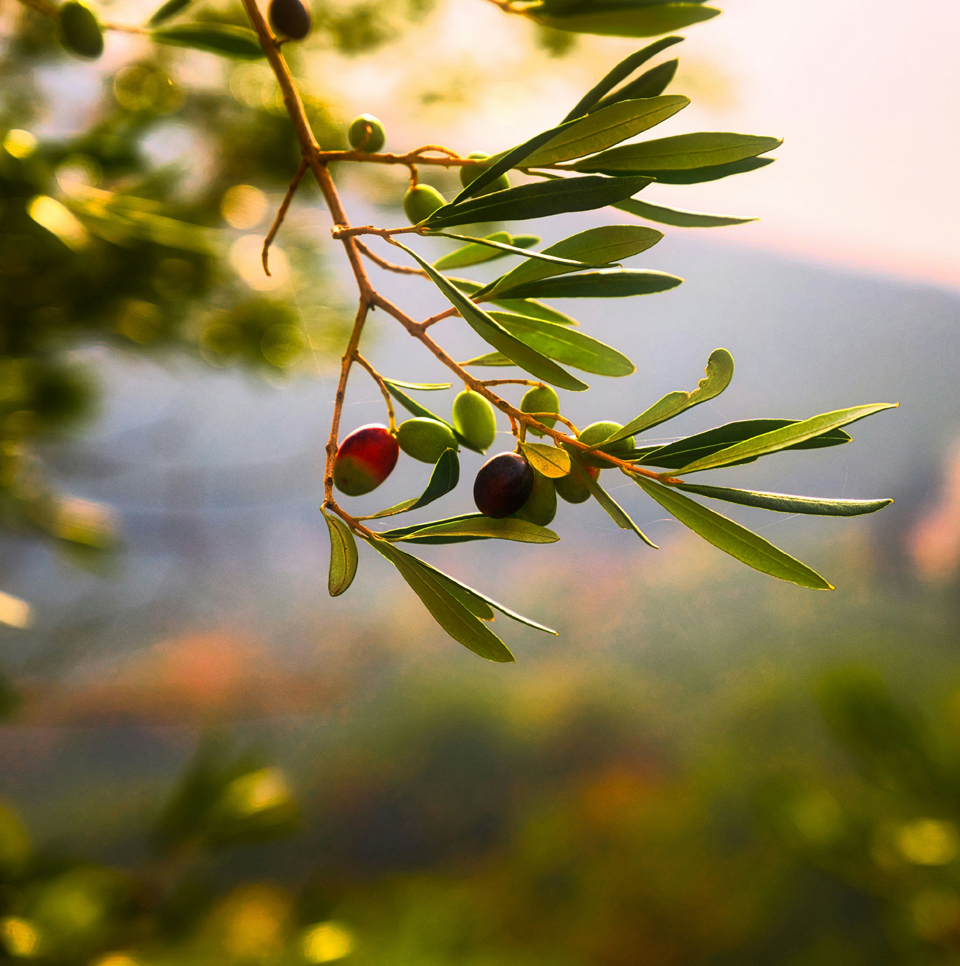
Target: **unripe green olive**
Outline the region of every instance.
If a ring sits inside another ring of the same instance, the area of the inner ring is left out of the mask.
[[[276,34],[294,40],[302,40],[310,33],[312,22],[310,11],[307,5],[301,0],[270,0],[268,12],[271,25]]]
[[[588,445],[596,445],[623,428],[621,424],[611,421],[599,421],[588,426],[579,434],[578,439]],[[619,458],[626,456],[634,449],[635,443],[634,437],[630,436],[617,441],[607,446],[599,447],[602,451]],[[611,464],[593,455],[578,451],[577,456],[587,464],[600,468],[609,468]]]
[[[513,516],[526,520],[540,526],[548,526],[555,517],[557,509],[557,495],[553,480],[534,470],[534,482],[531,494],[523,505]]]
[[[104,47],[102,30],[96,16],[88,6],[75,0],[67,0],[60,8],[60,22],[62,42],[66,48],[86,58],[96,59],[102,54]]]
[[[558,395],[553,388],[546,386],[530,388],[524,395],[521,401],[520,408],[522,412],[531,413],[560,412],[560,404]],[[549,417],[537,417],[538,421],[551,428],[555,426],[557,420]],[[528,427],[528,432],[533,435],[544,436],[542,432],[532,427]]]
[[[436,463],[446,449],[458,450],[457,442],[453,432],[447,425],[431,418],[418,417],[409,419],[400,424],[397,430],[397,441],[401,450],[414,459],[431,464]]]
[[[385,130],[381,120],[370,114],[360,114],[349,125],[347,135],[350,145],[355,149],[371,153],[375,153],[381,150],[385,143]]]
[[[575,504],[582,503],[589,499],[591,494],[584,480],[585,473],[595,480],[598,478],[600,470],[592,466],[587,466],[583,469],[574,462],[569,473],[562,477],[554,480],[556,494],[566,501]]]
[[[492,406],[484,397],[469,389],[465,389],[455,397],[452,409],[452,422],[455,429],[470,445],[481,451],[485,451],[494,441],[496,434],[496,415]]]
[[[461,166],[459,172],[461,184],[466,187],[479,177],[486,169],[480,165],[474,166]],[[477,194],[481,195],[511,187],[508,175],[504,173],[480,190]],[[488,153],[480,152],[472,152],[467,157],[473,160],[483,160],[489,157]]]
[[[434,187],[423,184],[409,187],[403,199],[403,208],[410,222],[415,225],[425,220],[435,211],[447,203],[442,196]]]

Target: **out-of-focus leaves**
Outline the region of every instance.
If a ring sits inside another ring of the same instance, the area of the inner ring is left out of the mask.
[[[893,499],[859,500],[846,500],[806,497],[786,494],[693,484],[677,484],[678,489],[727,502],[766,509],[778,512],[847,517],[873,513],[893,503]]]
[[[768,152],[782,144],[782,139],[722,132],[696,132],[616,147],[571,165],[576,170],[590,172],[644,172],[672,170],[684,170],[725,165],[740,162]]]
[[[328,589],[330,596],[338,596],[346,591],[354,580],[358,565],[358,554],[355,538],[344,521],[330,513],[321,510],[327,525],[331,544],[328,578]]]
[[[586,230],[569,237],[545,249],[543,254],[569,259],[592,266],[608,265],[640,253],[656,245],[663,237],[663,233],[657,230],[633,225],[610,225]],[[489,291],[490,295],[509,296],[513,288],[523,283],[575,270],[575,268],[554,267],[548,263],[528,261],[519,265],[495,281]]]
[[[455,450],[447,448],[437,461],[426,488],[420,497],[407,500],[364,518],[365,519],[378,519],[415,509],[425,506],[455,489],[459,482],[459,461]]]
[[[667,207],[632,198],[616,203],[613,207],[649,220],[678,227],[718,227],[742,224],[758,220],[756,217],[745,217],[711,214]]]
[[[686,410],[716,397],[726,389],[733,377],[734,371],[734,359],[727,349],[719,348],[711,353],[705,371],[707,376],[699,381],[697,389],[690,391],[677,391],[669,393],[610,437],[606,442],[613,442],[638,434],[675,417]]]
[[[190,23],[175,27],[166,27],[153,30],[150,35],[155,42],[171,46],[201,50],[237,60],[255,60],[266,57],[255,32],[250,29],[226,24],[206,23]]]
[[[552,15],[549,5],[541,4],[525,8],[522,12],[539,23],[557,29],[581,33],[628,37],[651,37],[708,20],[720,13],[719,9],[687,2],[652,4],[644,3],[612,3],[578,4],[562,15]]]
[[[31,853],[31,840],[27,830],[16,813],[0,803],[0,883],[7,882],[18,877],[25,869]]]
[[[811,589],[832,590],[832,585],[810,568],[746,528],[682,495],[674,489],[635,474],[633,480],[649,495],[680,522],[695,532],[708,542],[758,571]]]
[[[821,414],[810,418],[734,444],[711,455],[700,458],[680,468],[681,473],[697,472],[729,465],[745,459],[750,459],[776,452],[852,423],[884,410],[897,407],[899,403],[891,404],[884,403],[860,406]]]
[[[494,348],[504,353],[518,365],[538,378],[557,386],[575,391],[584,391],[588,386],[568,373],[556,364],[512,335],[473,302],[427,262],[409,248],[399,245],[417,261],[444,295],[457,309],[474,331]]]
[[[567,212],[587,210],[603,207],[631,196],[651,182],[649,178],[632,176],[611,178],[586,176],[520,185],[440,208],[424,223],[427,228],[439,228],[477,222],[510,221],[546,217]]]
[[[536,297],[555,298],[616,298],[658,293],[674,288],[683,282],[682,278],[663,272],[651,270],[619,269],[602,269],[602,270],[552,277],[518,285],[511,289],[511,296],[526,298]]]
[[[582,117],[526,157],[522,167],[542,167],[600,152],[661,123],[680,111],[690,103],[690,99],[680,94],[619,101]]]
[[[166,0],[154,13],[147,22],[147,27],[156,27],[177,15],[189,6],[194,0]]]
[[[653,43],[630,55],[619,63],[610,71],[589,91],[581,99],[569,113],[564,121],[576,119],[597,106],[607,93],[627,78],[638,68],[664,49],[683,41],[683,37],[667,37]]]

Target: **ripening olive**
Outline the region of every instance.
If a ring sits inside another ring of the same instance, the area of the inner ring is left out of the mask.
[[[375,153],[381,150],[385,143],[385,130],[381,120],[370,114],[361,114],[352,121],[348,128],[347,136],[350,144],[354,149],[371,153]]]
[[[385,426],[378,424],[367,424],[353,431],[340,444],[334,464],[334,483],[340,491],[349,496],[358,496],[374,490],[389,476],[396,464],[399,453],[398,442]]]
[[[413,458],[426,463],[436,463],[446,449],[457,449],[457,441],[451,429],[445,424],[430,418],[417,417],[406,420],[397,428],[397,441],[401,450]]]
[[[505,518],[522,508],[531,495],[534,485],[534,471],[524,456],[514,453],[501,453],[487,461],[478,472],[474,485],[474,500],[481,513],[492,518]]]
[[[480,165],[460,167],[459,175],[462,186],[466,187],[479,177],[486,169]],[[477,194],[481,195],[511,187],[508,175],[504,173],[480,190]],[[468,155],[468,159],[483,160],[490,156],[485,152],[473,152]]]
[[[310,10],[302,0],[270,0],[268,12],[271,25],[276,34],[294,40],[303,40],[310,32],[312,24]]]
[[[531,413],[560,412],[560,404],[558,395],[553,388],[545,386],[531,388],[525,393],[521,401],[520,408],[522,412]],[[549,417],[538,417],[538,421],[551,428],[556,424],[557,420]],[[542,436],[542,432],[529,426],[528,431],[531,435]]]
[[[584,475],[588,474],[594,481],[598,478],[600,470],[596,467],[586,466],[583,470],[575,462],[571,467],[571,471],[566,475],[553,481],[558,496],[568,502],[575,504],[582,503],[589,499],[591,494],[584,480]]]
[[[473,447],[483,452],[493,443],[496,435],[496,415],[492,406],[484,397],[469,389],[465,389],[455,397],[452,408],[452,420],[455,430]]]
[[[553,480],[534,470],[534,484],[531,494],[525,503],[514,515],[518,518],[523,519],[541,526],[548,526],[555,517],[557,509],[557,495]]]
[[[75,0],[67,0],[60,8],[60,22],[62,43],[68,49],[86,58],[96,59],[102,54],[104,47],[102,30],[97,18],[88,6]]]
[[[578,439],[585,444],[594,445],[612,435],[622,428],[622,424],[611,421],[599,421],[588,426],[579,434]],[[602,451],[619,458],[623,458],[633,450],[636,440],[631,436],[615,442],[607,446],[599,447]],[[595,456],[578,451],[578,457],[588,464],[602,469],[609,468],[611,464]]]
[[[403,208],[410,222],[415,225],[425,220],[435,211],[447,203],[442,196],[434,187],[424,184],[409,187],[403,199]]]

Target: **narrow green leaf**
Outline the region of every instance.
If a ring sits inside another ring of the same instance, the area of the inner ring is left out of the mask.
[[[786,426],[794,425],[798,420],[776,419],[757,419],[732,422],[701,433],[684,438],[663,446],[646,448],[642,457],[637,458],[637,463],[676,469],[726,448],[734,443],[753,438]],[[834,429],[829,432],[789,446],[784,450],[821,448],[851,442],[851,437],[841,429]],[[758,457],[753,457],[730,465],[738,465],[753,461]]]
[[[782,143],[782,139],[721,132],[696,132],[616,147],[572,165],[573,170],[595,172],[633,172],[659,170],[683,170],[728,164],[745,160],[773,150]]]
[[[255,32],[247,28],[224,24],[208,23],[188,23],[180,26],[162,28],[151,31],[150,36],[154,41],[166,45],[200,50],[239,60],[256,60],[265,56]]]
[[[657,230],[634,225],[608,225],[580,232],[546,248],[542,254],[573,260],[593,267],[619,262],[651,248],[663,238],[663,233]],[[508,295],[516,285],[576,270],[572,268],[558,267],[543,262],[525,261],[492,283],[491,295]]]
[[[658,545],[654,544],[637,526],[629,516],[586,470],[581,462],[574,457],[582,471],[581,476],[582,481],[590,491],[592,495],[619,528],[632,531],[645,543],[653,549],[659,549]]]
[[[358,565],[358,553],[355,539],[349,528],[340,518],[321,510],[329,531],[331,548],[328,577],[328,588],[330,596],[337,596],[345,592],[354,580]]]
[[[517,315],[493,311],[489,314],[514,336],[549,358],[568,366],[595,374],[613,377],[628,376],[637,370],[634,364],[624,355],[617,350],[575,329]]]
[[[512,288],[510,294],[515,297],[583,298],[625,297],[663,292],[681,284],[683,279],[667,273],[650,270],[616,269],[604,269],[596,271],[557,276],[528,283]]]
[[[542,252],[534,252],[514,246],[494,239],[490,236],[483,238],[478,238],[440,231],[431,231],[429,236],[437,236],[468,241],[483,247],[489,247],[510,255],[520,255],[526,259],[544,263],[559,270],[575,271],[587,267],[592,267],[595,263],[586,263],[565,257],[561,257],[551,254],[549,250]]]
[[[777,159],[768,157],[757,157],[727,164],[709,166],[686,170],[665,170],[645,171],[644,174],[654,179],[657,183],[664,184],[685,185],[709,182],[738,174],[750,172],[764,167],[773,163]]]
[[[435,465],[426,489],[420,497],[407,500],[362,519],[379,519],[425,506],[455,489],[459,482],[459,460],[454,449],[446,449]]]
[[[579,326],[578,321],[548,305],[535,300],[521,299],[502,299],[498,297],[489,300],[494,304],[499,306],[515,314],[523,315],[532,318],[537,318],[563,325]],[[474,281],[458,278],[449,278],[452,282],[466,294],[474,299],[481,290],[490,287]],[[486,301],[481,296],[478,301]]]
[[[762,456],[784,449],[792,445],[844,426],[884,410],[897,407],[899,403],[890,404],[885,403],[860,406],[821,414],[727,447],[709,456],[699,459],[679,468],[679,473],[688,473],[721,467],[740,460]]]
[[[409,396],[400,388],[404,384],[394,380],[384,378],[383,380],[391,395],[409,412],[415,416],[433,419],[440,422],[449,427],[460,444],[476,452],[483,453],[457,432],[451,424],[425,407]]]
[[[661,39],[630,55],[619,63],[579,101],[564,119],[564,123],[575,119],[583,115],[600,102],[601,98],[629,76],[638,68],[663,50],[681,41],[685,38],[675,36]]]
[[[893,499],[857,500],[845,500],[818,498],[704,485],[677,484],[676,488],[710,498],[747,506],[756,507],[778,512],[847,517],[873,513],[893,503]]]
[[[396,538],[391,538],[386,534],[382,534],[383,538],[415,542],[423,538],[465,536],[487,539],[505,539],[525,543],[544,544],[557,542],[560,538],[555,532],[525,520],[510,517],[497,519],[478,514],[460,520],[426,525],[408,535]]]
[[[451,383],[413,383],[394,379],[388,381],[396,387],[418,391],[438,391],[450,389],[452,385]]]
[[[640,433],[673,418],[688,409],[716,397],[726,389],[733,377],[734,371],[734,359],[727,349],[718,348],[711,353],[705,371],[707,376],[699,381],[697,389],[690,391],[676,391],[668,394],[609,438],[604,442],[614,442]]]
[[[417,558],[381,541],[371,541],[374,547],[394,565],[440,626],[455,640],[485,659],[501,663],[515,662],[513,655],[502,641],[460,600],[423,565]]]
[[[508,252],[500,251],[476,242],[472,242],[452,251],[447,253],[433,263],[437,269],[443,271],[467,267],[507,256]],[[508,243],[512,242],[512,236],[506,232],[496,232],[485,237],[489,240],[494,240]]]
[[[173,17],[189,6],[192,0],[166,0],[154,13],[147,22],[147,27],[156,27]]]
[[[681,94],[632,100],[624,100],[582,117],[524,159],[523,167],[543,167],[602,151],[661,123],[680,111],[690,103],[690,99]]]
[[[742,224],[758,220],[756,217],[745,217],[710,214],[666,207],[631,198],[615,204],[615,208],[655,222],[680,227],[718,227]]]
[[[531,465],[544,476],[555,479],[568,475],[571,469],[571,460],[570,455],[566,450],[559,447],[544,444],[523,442],[521,446],[521,451]]]
[[[475,511],[436,520],[411,524],[379,533],[378,536],[388,540],[393,540],[410,535],[421,529],[451,523],[457,523],[472,520],[481,515]]]
[[[675,77],[680,62],[676,58],[660,64],[650,69],[631,82],[601,101],[593,110],[597,110],[626,99],[647,98],[659,96]]]
[[[750,530],[678,493],[674,488],[667,487],[640,476],[634,476],[635,482],[657,502],[680,522],[720,549],[760,572],[813,589],[834,589],[824,578],[798,560],[787,554]]]
[[[394,244],[406,251],[421,265],[434,283],[480,337],[490,345],[510,358],[519,366],[540,379],[562,388],[577,391],[584,391],[588,386],[568,373],[558,365],[524,343],[511,334],[479,307],[467,296],[415,252],[393,240]]]
[[[720,13],[719,9],[688,2],[665,3],[652,6],[644,4],[634,5],[625,3],[594,4],[588,8],[591,12],[550,16],[542,6],[523,9],[523,13],[542,25],[571,32],[622,37],[652,37],[711,19]]]
[[[496,367],[514,366],[516,364],[501,353],[495,352],[482,355],[466,361],[459,363],[462,367],[471,366]]]
[[[638,192],[652,180],[642,177],[605,177],[587,176],[524,184],[445,206],[437,210],[424,224],[429,230],[476,222],[513,221],[545,217],[567,212],[595,209],[623,200]]]

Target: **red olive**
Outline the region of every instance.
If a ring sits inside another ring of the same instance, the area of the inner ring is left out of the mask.
[[[341,441],[334,464],[334,483],[340,491],[349,496],[358,496],[374,490],[389,476],[397,463],[399,448],[396,438],[382,424],[367,424],[355,430]]]
[[[515,453],[502,453],[490,459],[481,468],[474,483],[474,500],[481,513],[492,518],[504,518],[516,512],[526,503],[533,490],[535,478],[533,469],[524,457]]]

